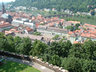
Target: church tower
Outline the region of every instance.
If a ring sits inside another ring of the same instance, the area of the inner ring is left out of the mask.
[[[2,14],[6,13],[5,6],[3,2],[2,3]]]

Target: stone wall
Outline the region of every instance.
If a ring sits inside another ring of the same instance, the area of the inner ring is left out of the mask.
[[[36,57],[29,56],[25,55],[21,55],[13,53],[12,53],[5,51],[0,51],[0,55],[4,56],[11,57],[24,60],[32,61],[44,66],[55,71],[56,72],[69,72],[66,70],[62,69],[62,66],[61,68],[57,66],[52,66],[54,65],[47,63],[49,62],[44,62],[40,59],[39,59]]]

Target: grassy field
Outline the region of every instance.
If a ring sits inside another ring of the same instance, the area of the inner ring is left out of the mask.
[[[64,17],[64,19],[68,21],[71,20],[75,21],[79,21],[83,23],[86,23],[96,25],[96,16],[73,16],[71,17]]]
[[[14,62],[10,61],[6,61],[5,64],[3,64],[0,68],[0,72],[40,72],[40,71],[30,66],[24,65],[25,64],[21,64]]]

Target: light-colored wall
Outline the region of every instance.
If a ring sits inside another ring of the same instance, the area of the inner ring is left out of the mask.
[[[31,27],[33,29],[37,28],[35,27],[37,26],[33,23],[21,21],[17,20],[13,20],[12,23],[13,26],[17,26],[18,28],[19,25],[23,25]]]
[[[4,30],[8,30],[12,28],[14,26],[10,26],[6,27],[0,28],[0,32],[2,32]]]
[[[45,34],[54,35],[67,36],[69,35],[67,34],[61,33],[53,31],[50,31],[38,29],[36,30],[42,34]]]
[[[0,32],[2,32],[2,28],[0,28]]]
[[[70,37],[69,39],[71,42],[73,44],[76,38],[74,37]]]

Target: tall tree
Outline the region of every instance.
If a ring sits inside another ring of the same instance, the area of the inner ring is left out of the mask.
[[[44,52],[48,46],[44,43],[43,43],[40,41],[37,40],[33,43],[32,48],[30,52],[30,54],[32,54],[34,56],[39,56],[44,54]]]

